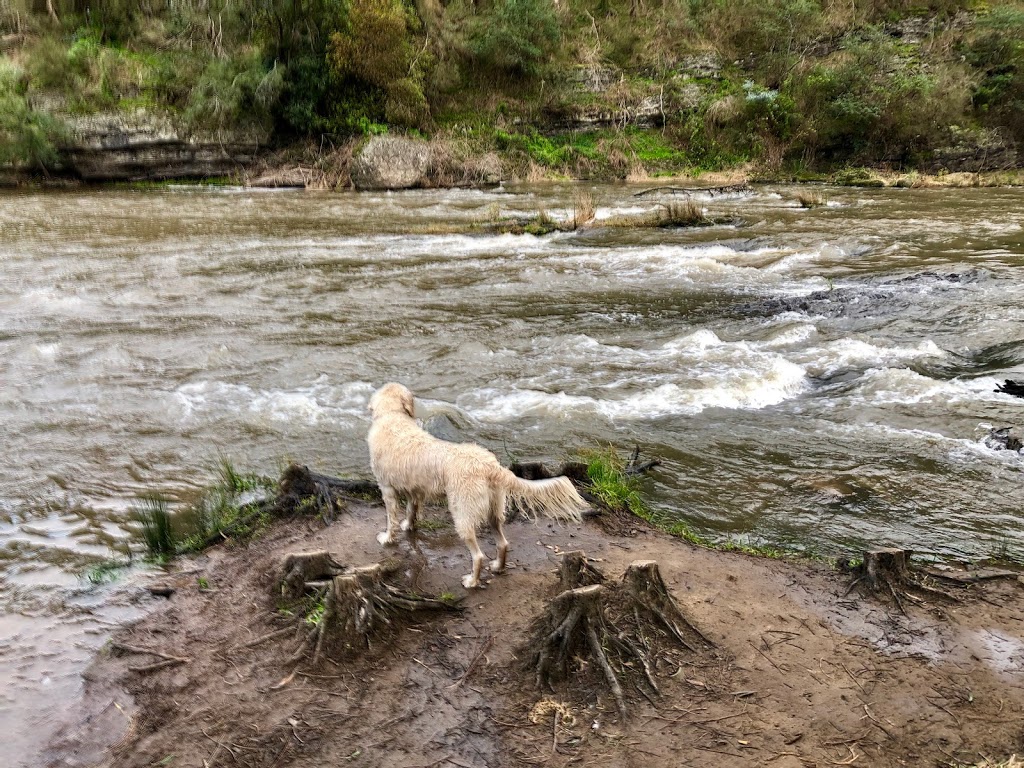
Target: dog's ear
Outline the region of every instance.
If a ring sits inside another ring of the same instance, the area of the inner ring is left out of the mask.
[[[403,388],[401,395],[401,403],[403,408],[408,415],[413,418],[415,417],[415,406],[414,395],[407,389]]]

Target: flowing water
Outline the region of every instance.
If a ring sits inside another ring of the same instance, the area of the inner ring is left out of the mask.
[[[418,393],[420,415],[444,414],[503,458],[555,458],[599,443],[662,458],[646,489],[660,515],[685,521],[702,534],[838,553],[869,543],[901,545],[944,559],[1024,552],[1024,456],[985,447],[988,428],[1024,423],[1024,401],[992,391],[997,380],[1024,376],[1024,192],[1016,190],[821,190],[829,205],[805,211],[796,205],[796,188],[772,187],[701,200],[711,214],[737,216],[737,223],[701,229],[591,229],[550,236],[446,234],[451,223],[539,210],[566,217],[573,188],[556,184],[482,192],[442,191],[356,195],[179,188],[151,191],[110,190],[0,196],[0,615],[0,728],[16,766],[33,766],[49,733],[73,717],[84,665],[114,626],[143,612],[138,566],[113,583],[96,583],[96,565],[139,548],[130,510],[140,495],[155,492],[184,504],[209,482],[220,456],[240,469],[275,475],[289,458],[333,474],[368,475],[365,401],[385,380],[402,380]],[[652,210],[665,196],[634,197],[639,187],[594,186],[600,219]]]

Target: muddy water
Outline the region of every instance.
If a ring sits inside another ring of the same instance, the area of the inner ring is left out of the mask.
[[[389,379],[403,380],[420,395],[421,416],[444,413],[503,458],[555,458],[598,442],[642,449],[665,460],[648,486],[658,512],[711,535],[839,553],[869,542],[903,545],[947,559],[1024,553],[1024,458],[983,445],[989,427],[1024,423],[1024,401],[993,392],[995,382],[1024,373],[1024,192],[1009,190],[908,191],[823,189],[829,205],[805,211],[795,204],[795,188],[771,187],[702,201],[712,214],[736,216],[738,223],[699,230],[625,230],[602,228],[543,237],[436,234],[450,223],[543,209],[565,217],[572,189],[553,186],[470,192],[341,195],[189,189],[23,194],[0,196],[0,430],[0,726],[18,766],[35,765],[47,735],[72,718],[84,663],[112,627],[146,609],[136,585],[142,565],[105,584],[94,566],[139,549],[129,509],[140,494],[155,491],[183,504],[211,479],[218,458],[274,476],[289,458],[335,473],[367,474],[365,402],[374,387]],[[662,197],[634,197],[639,187],[594,187],[599,218],[651,210]]]

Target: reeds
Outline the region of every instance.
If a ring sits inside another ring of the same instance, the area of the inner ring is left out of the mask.
[[[176,548],[171,516],[166,500],[157,495],[143,497],[133,509],[135,519],[141,524],[144,541],[151,556],[158,558],[164,558],[172,556],[175,552]]]

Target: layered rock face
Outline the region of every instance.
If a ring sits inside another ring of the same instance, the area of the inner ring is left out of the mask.
[[[175,178],[224,176],[237,171],[253,162],[266,138],[255,135],[190,135],[178,129],[169,119],[145,112],[86,115],[67,118],[70,140],[65,150],[67,170],[87,181],[136,181]]]

